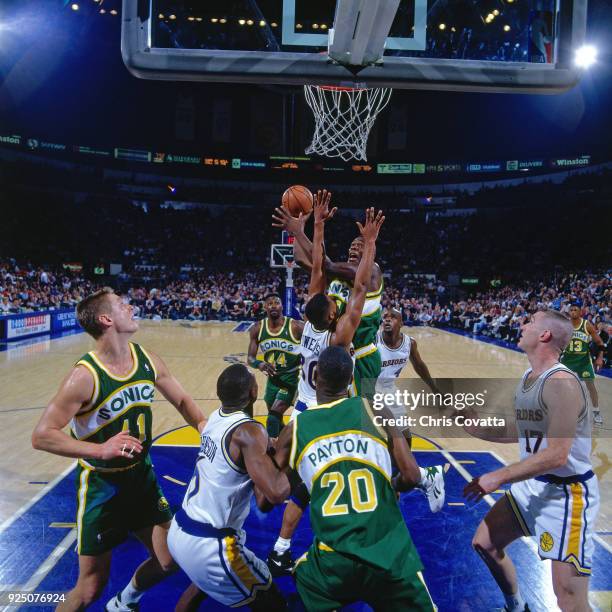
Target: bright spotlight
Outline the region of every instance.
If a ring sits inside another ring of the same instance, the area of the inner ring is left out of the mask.
[[[79,4],[75,3],[74,3],[72,4],[71,5],[71,9],[74,11],[78,11],[80,7],[79,8]]]
[[[591,66],[596,62],[597,58],[597,50],[594,46],[590,45],[585,45],[576,50],[575,57],[575,61],[576,65],[582,68],[587,68]]]

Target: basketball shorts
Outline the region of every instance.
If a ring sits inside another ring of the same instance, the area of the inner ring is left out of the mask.
[[[585,475],[568,479],[556,478],[554,483],[536,479],[531,479],[513,484],[506,494],[515,515],[525,535],[536,537],[539,548],[539,554],[542,559],[556,560],[573,564],[581,575],[590,575],[594,545],[593,538],[595,521],[599,506],[599,492],[597,478],[591,471]],[[550,476],[537,477],[549,480]]]
[[[371,400],[375,391],[376,380],[380,374],[382,365],[380,354],[376,348],[373,352],[365,352],[361,357],[359,353],[368,347],[363,347],[355,351],[356,358],[352,388],[352,395],[364,397]]]
[[[188,533],[184,523],[178,524],[176,517],[172,522],[168,536],[168,544],[171,555],[195,585],[213,599],[223,605],[230,607],[238,607],[247,605],[255,599],[258,591],[269,589],[272,584],[272,579],[267,565],[245,546],[246,533],[241,530],[232,534],[226,533],[211,534],[207,536],[198,535],[194,532]],[[223,533],[229,530],[214,530]]]
[[[293,403],[297,391],[298,379],[298,372],[280,377],[276,377],[268,380],[266,384],[264,395],[264,400],[269,411],[276,401],[282,401],[289,405]]]
[[[94,471],[79,460],[76,472],[77,494],[77,552],[81,555],[99,555],[112,549],[125,540],[129,533],[150,526],[167,522],[172,519],[172,513],[159,485],[149,457],[130,469],[114,472]]]
[[[568,356],[562,356],[560,362],[578,375],[581,380],[595,380],[595,374],[592,361],[589,356],[583,357],[574,357],[570,355]]]
[[[294,573],[297,589],[307,612],[323,612],[336,610],[353,602],[364,601],[375,610],[408,610],[431,611],[436,610],[423,579],[422,574],[408,563],[393,573],[373,567],[360,561],[354,557],[348,557],[332,550],[315,539],[309,550],[297,561]]]

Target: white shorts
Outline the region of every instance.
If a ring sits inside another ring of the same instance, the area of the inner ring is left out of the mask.
[[[267,590],[273,583],[267,564],[244,546],[246,536],[243,530],[236,536],[228,536],[221,538],[196,536],[185,533],[173,518],[168,535],[168,547],[173,558],[185,572],[193,583],[209,596],[225,606],[238,607],[251,603],[259,590]]]
[[[290,422],[292,422],[296,419],[298,415],[306,410],[311,407],[317,405],[316,399],[309,399],[306,401],[304,401],[298,397],[298,398],[294,405],[292,412],[290,416]]]
[[[599,493],[597,477],[593,476],[586,481],[563,484],[554,484],[531,479],[513,484],[506,494],[512,508],[525,535],[537,537],[540,558],[556,560],[573,564],[581,575],[590,575],[594,545],[593,538],[596,517],[599,507]]]

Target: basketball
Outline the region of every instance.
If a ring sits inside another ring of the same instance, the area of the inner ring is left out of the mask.
[[[309,189],[300,185],[295,185],[290,187],[283,193],[282,200],[282,206],[290,212],[291,216],[298,217],[300,213],[308,214],[313,209],[313,195]]]

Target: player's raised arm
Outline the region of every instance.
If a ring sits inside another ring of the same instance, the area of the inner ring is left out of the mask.
[[[205,427],[207,420],[201,410],[175,377],[170,372],[164,361],[155,353],[149,352],[156,370],[155,386],[162,394],[177,410],[186,422],[200,432]]]
[[[382,211],[375,212],[374,208],[368,208],[366,212],[366,218],[364,226],[357,222],[360,233],[364,241],[364,250],[358,267],[350,297],[347,305],[345,314],[340,318],[330,344],[348,347],[353,339],[356,330],[359,326],[374,262],[376,241],[381,227],[385,220]]]
[[[268,454],[268,437],[264,429],[258,424],[250,422],[238,427],[232,437],[232,443],[236,445],[240,451],[246,468],[255,486],[265,496],[264,500],[257,496],[258,505],[262,507],[266,500],[272,504],[282,503],[290,494],[290,483],[284,472],[280,471]]]
[[[257,359],[257,354],[259,343],[258,338],[262,323],[260,321],[251,327],[249,331],[249,343],[247,359],[248,365],[253,368],[264,372],[268,376],[275,376],[275,369],[274,365]]]
[[[333,208],[330,212],[329,207],[331,199],[331,193],[324,190],[318,191],[314,198],[314,230],[312,254],[312,264],[309,288],[309,297],[325,291],[326,283],[324,249],[324,227],[326,222],[332,219],[338,208]]]
[[[312,213],[305,214],[301,213],[298,218],[293,217],[284,207],[277,207],[272,215],[273,221],[272,226],[288,231],[295,237],[294,248],[294,260],[299,266],[309,272],[312,267],[312,251],[313,245],[306,235],[304,229],[306,223]]]
[[[128,431],[119,433],[103,443],[94,443],[78,440],[73,438],[63,431],[74,416],[84,407],[88,404],[94,393],[94,383],[92,375],[84,366],[76,366],[63,381],[58,391],[45,410],[32,435],[32,446],[36,449],[67,457],[87,459],[97,459],[106,460],[137,455],[142,452],[142,443],[136,438],[131,436]]]

